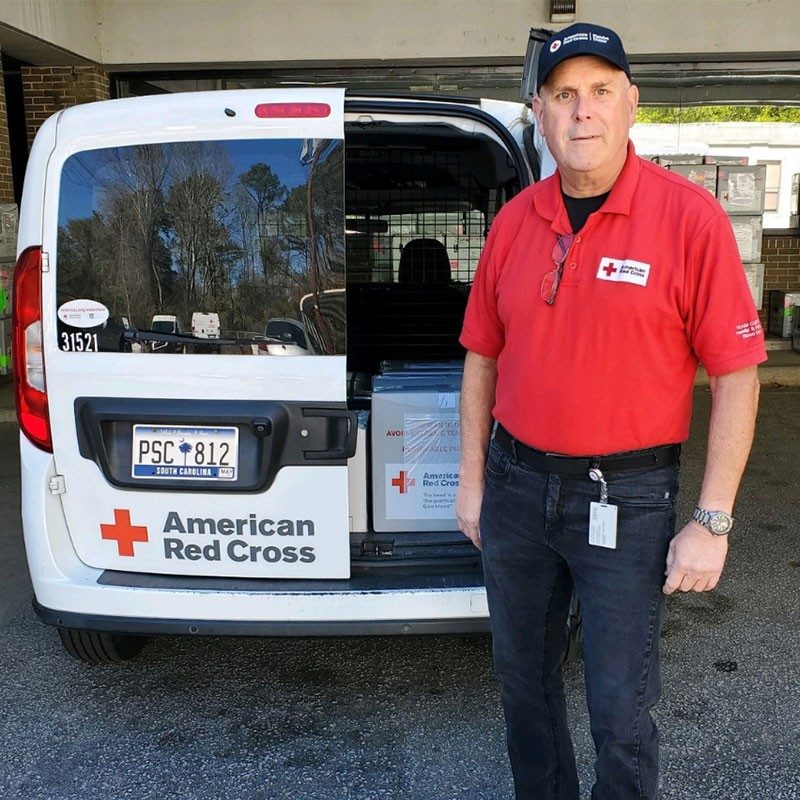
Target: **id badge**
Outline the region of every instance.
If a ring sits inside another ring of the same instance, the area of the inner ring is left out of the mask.
[[[599,502],[593,501],[590,504],[589,537],[589,544],[616,550],[617,530],[617,506]]]

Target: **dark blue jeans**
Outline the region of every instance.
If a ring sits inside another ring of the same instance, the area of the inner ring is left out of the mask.
[[[561,664],[566,644],[566,623],[573,586],[580,601],[583,619],[583,656],[591,730],[596,750],[596,777],[591,800],[655,800],[658,795],[658,732],[650,712],[660,696],[659,639],[664,600],[662,590],[668,547],[675,530],[675,500],[678,488],[678,466],[607,473],[609,502],[618,506],[617,548],[613,550],[588,544],[589,502],[599,499],[599,486],[587,477],[538,472],[492,441],[486,468],[486,483],[480,521],[483,561],[493,640],[494,669],[500,682],[509,756],[518,800],[578,800],[579,792],[574,753],[567,725]]]

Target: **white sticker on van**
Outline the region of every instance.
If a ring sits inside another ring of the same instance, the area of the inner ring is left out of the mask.
[[[99,326],[106,322],[109,317],[109,309],[103,304],[93,300],[85,299],[76,299],[62,304],[58,309],[58,317],[63,323],[76,328],[91,328]]]

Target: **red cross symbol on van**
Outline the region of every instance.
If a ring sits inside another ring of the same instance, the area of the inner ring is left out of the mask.
[[[409,478],[406,471],[400,471],[399,475],[391,480],[391,485],[398,488],[401,494],[407,493],[408,488],[415,485],[415,478]]]
[[[102,539],[117,541],[119,556],[134,556],[134,542],[149,542],[147,526],[135,526],[131,524],[130,510],[114,509],[114,524],[100,524]]]

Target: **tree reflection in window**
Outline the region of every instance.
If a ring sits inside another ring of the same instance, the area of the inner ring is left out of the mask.
[[[338,307],[343,300],[344,256],[343,168],[342,142],[318,139],[196,142],[132,146],[80,152],[67,159],[62,172],[57,253],[58,302],[87,297],[108,306],[111,316],[141,330],[150,330],[153,315],[173,315],[187,326],[195,312],[219,314],[222,339],[252,340],[264,336],[268,319],[289,318],[318,328],[308,332],[317,352],[341,355],[345,345],[344,316]]]

